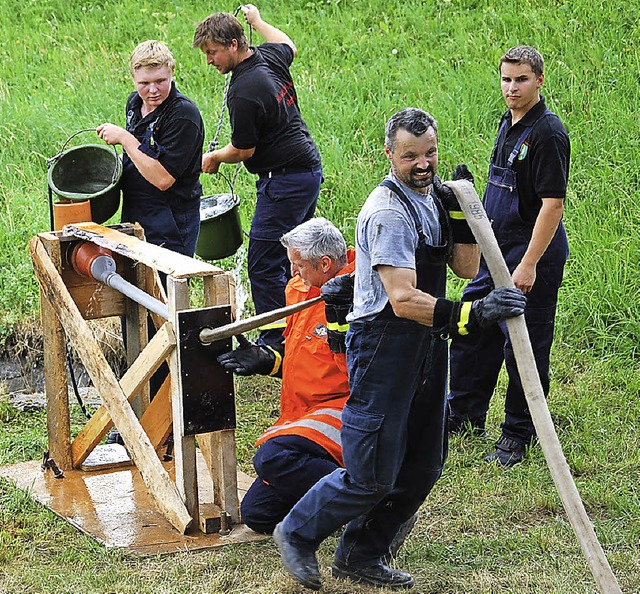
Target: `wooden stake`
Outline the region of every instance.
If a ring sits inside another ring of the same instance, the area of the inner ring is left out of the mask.
[[[615,594],[622,593],[589,519],[565,458],[550,414],[540,381],[525,321],[523,315],[506,321],[525,395],[540,444],[568,517],[599,588],[603,594]],[[484,209],[473,187],[468,181],[445,182],[455,193],[469,225],[479,245],[496,286],[515,287]]]

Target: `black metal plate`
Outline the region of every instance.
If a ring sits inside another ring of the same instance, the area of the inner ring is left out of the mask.
[[[231,338],[204,345],[199,341],[199,333],[203,327],[215,328],[232,322],[230,305],[225,305],[208,308],[182,311],[178,313],[181,373],[183,398],[184,435],[192,435],[226,429],[236,428],[236,421],[233,374],[223,369],[216,360],[217,356],[233,349]]]

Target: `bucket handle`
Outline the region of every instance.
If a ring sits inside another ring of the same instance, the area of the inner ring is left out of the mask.
[[[65,142],[62,147],[57,154],[50,158],[46,159],[47,166],[49,167],[53,165],[60,157],[71,140],[78,135],[85,132],[94,132],[95,134],[96,128],[90,128],[88,129],[82,129],[76,132],[69,137]],[[113,146],[114,153],[116,158],[116,166],[112,178],[112,184],[115,184],[118,178],[118,165],[117,161],[119,157],[115,146]]]

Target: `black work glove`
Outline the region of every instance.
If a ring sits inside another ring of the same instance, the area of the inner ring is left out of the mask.
[[[436,175],[434,177],[433,186],[449,216],[449,223],[451,227],[452,237],[453,243],[475,244],[477,242],[467,222],[464,214],[453,190],[442,183],[441,179]],[[454,174],[453,180],[464,179],[473,183],[473,177],[465,165],[458,165]],[[458,172],[468,177],[455,177]]]
[[[502,319],[514,317],[524,314],[527,300],[525,295],[520,289],[513,287],[498,287],[493,290],[483,298],[473,301],[471,307],[471,313],[480,328],[485,328]]]
[[[473,301],[451,301],[444,298],[437,299],[434,310],[433,323],[433,331],[440,339],[445,339],[468,335],[488,326],[502,319],[522,315],[526,306],[526,298],[520,289],[507,287],[498,287],[483,298]]]
[[[452,174],[452,181],[463,180],[468,180],[472,185],[476,184],[473,176],[469,170],[466,164],[458,164],[455,169],[455,170]]]
[[[349,325],[346,318],[351,309],[353,301],[354,281],[354,274],[347,274],[337,276],[331,279],[321,287],[321,295],[325,303],[325,313],[327,321],[327,325],[328,343],[331,351],[335,353],[345,353],[346,349],[345,338]]]
[[[239,344],[239,348],[233,351],[218,356],[217,360],[223,368],[227,370],[243,376],[248,376],[257,374],[264,375],[276,375],[279,371],[282,359],[282,355],[272,347],[265,345],[257,345],[248,340],[241,333],[235,337]]]

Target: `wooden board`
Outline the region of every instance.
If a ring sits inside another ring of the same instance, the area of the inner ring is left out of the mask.
[[[215,274],[224,274],[223,270],[210,264],[137,239],[129,235],[124,234],[115,229],[89,222],[66,225],[63,230],[64,232],[107,248],[117,253],[172,276],[177,279],[184,278],[205,276]]]
[[[0,467],[0,476],[13,481],[18,488],[27,492],[37,502],[47,507],[81,531],[109,547],[117,547],[136,555],[174,554],[266,539],[265,535],[257,534],[242,524],[234,525],[229,535],[205,534],[199,531],[185,536],[176,531],[155,506],[136,467],[122,469],[91,471],[71,470],[65,473],[65,479],[54,479],[52,471],[42,472],[39,460]],[[213,495],[209,480],[200,480],[199,485],[199,497],[203,504],[203,515],[210,516]],[[254,479],[239,472],[238,496],[240,500]],[[199,476],[207,478],[207,471],[202,457],[198,451]],[[173,462],[163,462],[164,466],[169,475],[173,475]]]

